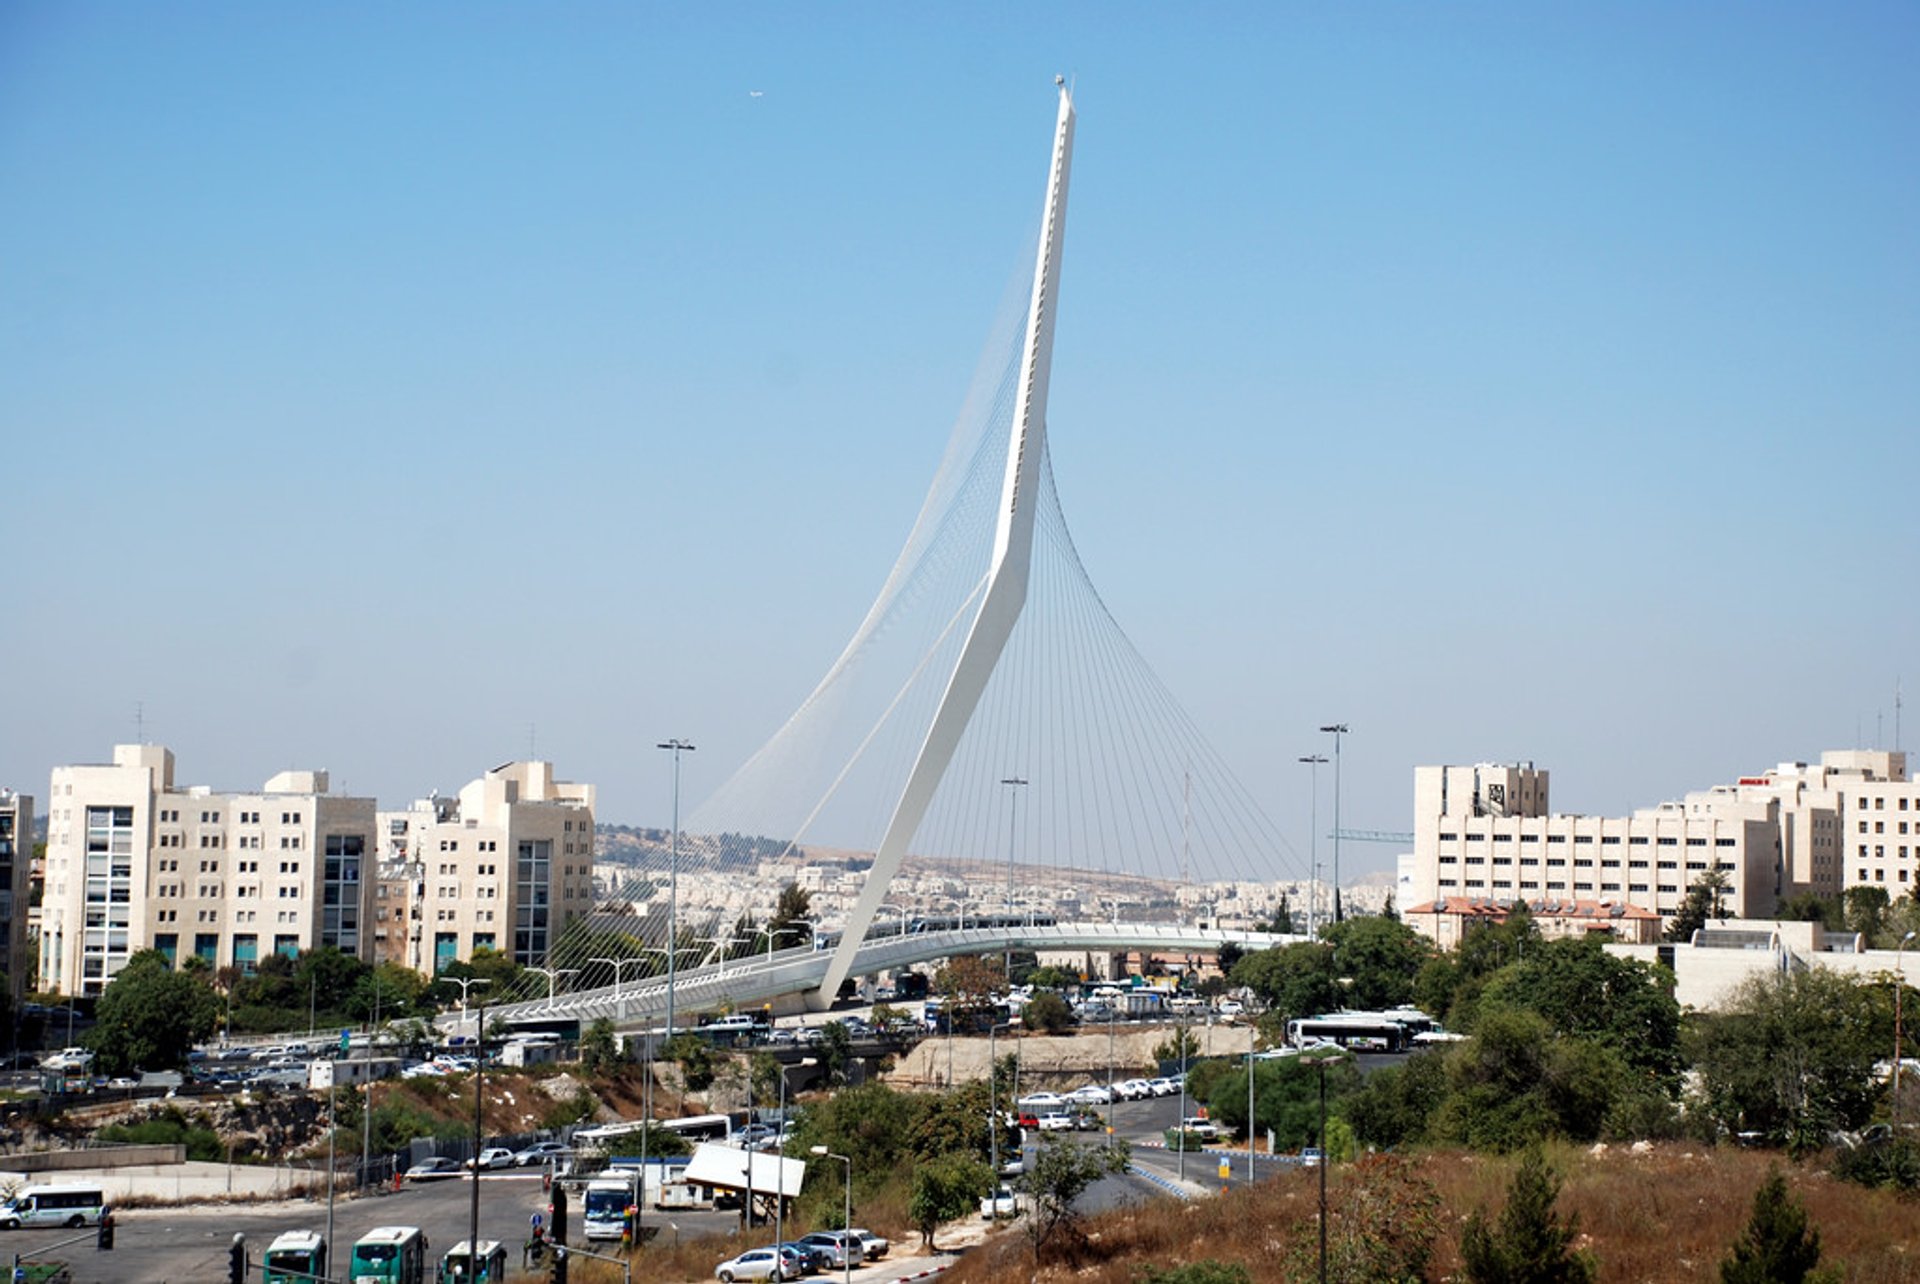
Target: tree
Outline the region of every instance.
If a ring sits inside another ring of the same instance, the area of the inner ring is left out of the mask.
[[[1079,1215],[1073,1206],[1082,1194],[1099,1179],[1126,1171],[1131,1153],[1126,1142],[1116,1139],[1110,1147],[1084,1147],[1057,1139],[1059,1134],[1046,1134],[1033,1160],[1019,1180],[1019,1187],[1032,1201],[1025,1227],[1037,1260],[1058,1234],[1076,1234]]]
[[[1596,1266],[1589,1256],[1573,1252],[1571,1247],[1578,1234],[1578,1215],[1570,1216],[1563,1223],[1554,1207],[1561,1187],[1537,1149],[1530,1149],[1523,1157],[1509,1186],[1508,1201],[1496,1224],[1490,1225],[1482,1210],[1476,1210],[1469,1218],[1460,1244],[1466,1279],[1471,1284],[1586,1284],[1596,1278]]]
[[[852,1037],[844,1021],[835,1020],[820,1027],[821,1038],[818,1048],[823,1069],[828,1083],[834,1087],[845,1083],[852,1058]]]
[[[1257,1062],[1254,1067],[1254,1118],[1249,1128],[1247,1072],[1244,1063],[1214,1079],[1205,1098],[1209,1116],[1218,1124],[1242,1133],[1272,1131],[1278,1149],[1290,1150],[1315,1143],[1318,1127],[1320,1070],[1296,1057],[1281,1060]],[[1326,1069],[1329,1102],[1339,1102],[1359,1084],[1360,1076],[1352,1061],[1346,1059]]]
[[[1658,1078],[1664,1084],[1675,1084],[1682,1067],[1678,1047],[1680,1012],[1671,989],[1670,975],[1652,965],[1609,955],[1598,940],[1582,938],[1539,942],[1512,966],[1500,970],[1487,984],[1480,1000],[1483,1011],[1497,1005],[1520,1007],[1542,1016],[1556,1034],[1585,1038],[1609,1050],[1636,1070]]]
[[[1230,975],[1238,962],[1246,956],[1246,950],[1236,942],[1229,941],[1222,944],[1216,953],[1216,966],[1223,975]]]
[[[1350,917],[1329,927],[1322,936],[1334,949],[1334,966],[1344,988],[1344,1000],[1348,1006],[1371,1009],[1394,1007],[1412,999],[1412,981],[1433,951],[1431,944],[1411,927],[1396,920],[1377,916]]]
[[[1846,929],[1864,937],[1870,946],[1884,932],[1886,919],[1891,902],[1887,889],[1871,886],[1857,886],[1846,889],[1843,896],[1845,911],[1844,917]]]
[[[1775,910],[1775,918],[1784,921],[1820,922],[1830,931],[1843,931],[1845,924],[1845,908],[1837,898],[1829,898],[1812,891],[1804,891],[1781,901]]]
[[[1686,943],[1690,941],[1695,931],[1705,926],[1709,920],[1724,919],[1723,899],[1729,885],[1726,874],[1719,869],[1705,871],[1691,884],[1680,909],[1664,934],[1668,942]]]
[[[1061,1034],[1073,1029],[1075,1020],[1071,1007],[1060,995],[1050,992],[1039,992],[1022,1009],[1022,1022],[1027,1029],[1049,1034]]]
[[[999,1148],[1004,1155],[1016,1144],[1012,1131],[1005,1125],[1006,1095],[999,1094],[1000,1110],[989,1112],[989,1085],[984,1081],[973,1081],[922,1099],[922,1107],[905,1140],[912,1153],[925,1161],[953,1153],[984,1160],[993,1152],[994,1140],[988,1129],[997,1121],[1000,1129]]]
[[[1349,1170],[1329,1227],[1326,1278],[1333,1284],[1424,1284],[1432,1251],[1441,1223],[1441,1200],[1432,1182],[1420,1176],[1406,1161],[1396,1156],[1372,1155],[1360,1158]],[[1298,1236],[1281,1278],[1292,1280],[1320,1279],[1314,1236]]]
[[[978,1160],[955,1155],[948,1155],[915,1165],[913,1171],[907,1213],[909,1219],[922,1235],[924,1247],[930,1252],[934,1250],[934,1235],[940,1223],[963,1217],[975,1209],[980,1199],[993,1188],[993,1175],[986,1164]]]
[[[944,999],[943,1015],[958,1029],[981,1015],[992,1011],[1005,986],[1000,960],[984,956],[963,956],[953,959],[935,974],[934,987]]]
[[[1342,1110],[1364,1142],[1387,1149],[1426,1140],[1432,1119],[1445,1099],[1448,1088],[1445,1053],[1437,1049],[1418,1052],[1397,1066],[1385,1067],[1366,1077],[1359,1089],[1342,1103]]]
[[[1037,989],[1057,991],[1062,991],[1078,986],[1081,981],[1077,974],[1061,968],[1049,965],[1035,968],[1026,978],[1026,982]]]
[[[813,939],[811,892],[790,881],[780,892],[767,930],[774,937],[776,949],[807,944]]]
[[[1322,943],[1301,943],[1258,951],[1244,956],[1232,967],[1231,983],[1249,988],[1274,1010],[1293,1016],[1311,1015],[1336,1009],[1340,1004],[1334,953]]]
[[[1617,1056],[1588,1041],[1555,1035],[1545,1019],[1531,1011],[1502,1006],[1484,1014],[1472,1037],[1449,1054],[1447,1064],[1448,1094],[1432,1124],[1435,1135],[1480,1149],[1504,1152],[1519,1149],[1553,1135],[1586,1142],[1598,1138],[1628,1072]]]
[[[1756,977],[1737,988],[1718,1010],[1694,1016],[1685,1036],[1689,1058],[1699,1077],[1700,1108],[1716,1129],[1728,1133],[1756,1133],[1799,1151],[1821,1147],[1834,1129],[1858,1129],[1870,1120],[1881,1090],[1873,1069],[1891,1039],[1891,1014],[1876,984],[1823,968]]]
[[[602,1074],[612,1071],[622,1063],[621,1049],[611,1020],[604,1017],[594,1020],[583,1034],[579,1045],[580,1059],[589,1074]]]
[[[1799,1284],[1808,1279],[1821,1258],[1819,1230],[1810,1228],[1804,1208],[1788,1193],[1781,1171],[1775,1166],[1756,1193],[1750,1221],[1720,1266],[1721,1284]]]
[[[668,1041],[662,1050],[665,1058],[679,1065],[684,1086],[687,1091],[703,1091],[714,1083],[716,1070],[711,1046],[706,1040],[692,1034],[680,1034]]]
[[[221,1005],[211,988],[199,977],[174,970],[165,954],[155,949],[136,952],[102,992],[96,1010],[96,1026],[85,1038],[97,1056],[96,1070],[108,1074],[182,1069],[189,1051],[213,1033]]]
[[[1155,1047],[1153,1054],[1156,1061],[1163,1063],[1174,1063],[1184,1060],[1191,1061],[1199,1057],[1200,1047],[1197,1037],[1185,1026],[1177,1027],[1169,1038]]]

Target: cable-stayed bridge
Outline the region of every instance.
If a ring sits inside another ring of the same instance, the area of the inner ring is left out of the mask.
[[[1114,951],[1149,950],[1159,953],[1211,954],[1230,942],[1248,951],[1293,943],[1303,937],[1262,932],[1175,924],[1085,923],[958,929],[926,933],[869,935],[857,945],[851,971],[854,976],[866,976],[955,956],[1014,950],[1051,951]],[[805,946],[682,969],[676,977],[677,1001],[681,1013],[713,1010],[723,1003],[739,1008],[757,1007],[820,989],[834,955],[829,949]],[[593,1021],[605,1018],[624,1028],[665,1025],[669,987],[663,974],[645,980],[487,1007],[488,1016],[511,1022],[541,1019]]]
[[[509,998],[570,1011],[634,1018],[657,990],[663,1018],[727,1001],[757,1003],[802,993],[823,1009],[846,979],[976,948],[1159,948],[1210,951],[1236,936],[1176,920],[1180,909],[1163,903],[1131,925],[1118,919],[1124,883],[1163,888],[1219,880],[1268,883],[1306,873],[1299,859],[1108,612],[1069,533],[1055,482],[1047,419],[1056,316],[1059,310],[1075,117],[1071,91],[1061,82],[1039,234],[1030,265],[1009,292],[917,520],[872,606],[837,659],[784,725],[678,828],[679,741],[660,746],[674,749],[676,836],[667,853],[641,867],[590,920],[570,926],[545,970],[623,979],[622,957],[650,953],[665,958],[669,976],[562,997],[552,974]],[[908,941],[870,932],[883,914],[905,915],[899,875],[917,859],[997,865],[1004,855],[1007,878],[963,882],[959,907],[1006,904],[1037,887],[1073,886],[1080,906],[1109,906],[1104,922],[1027,928],[1018,935],[933,932]],[[727,924],[767,918],[771,895],[750,906],[740,895],[822,848],[861,854],[844,898],[821,926],[840,929],[830,949],[786,950],[760,936],[772,959],[678,968],[684,955],[728,954]],[[682,899],[687,874],[706,891]]]

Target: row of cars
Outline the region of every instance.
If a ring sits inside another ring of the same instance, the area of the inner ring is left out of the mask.
[[[1066,1094],[1045,1091],[1023,1095],[1016,1102],[1023,1112],[1036,1112],[1080,1106],[1108,1105],[1117,1100],[1140,1100],[1178,1095],[1181,1090],[1181,1080],[1173,1075],[1149,1079],[1133,1078],[1109,1085],[1089,1083]]]
[[[844,1231],[823,1231],[804,1236],[797,1240],[753,1249],[720,1263],[715,1270],[716,1278],[726,1284],[736,1281],[775,1280],[784,1281],[798,1279],[825,1271],[844,1271],[885,1256],[890,1246],[888,1240],[861,1227]]]
[[[414,1165],[405,1172],[405,1179],[414,1182],[426,1182],[455,1178],[475,1169],[496,1170],[518,1167],[539,1167],[565,1160],[573,1152],[564,1144],[557,1141],[541,1141],[517,1151],[506,1147],[494,1146],[483,1148],[477,1158],[462,1162],[446,1157],[432,1157]]]

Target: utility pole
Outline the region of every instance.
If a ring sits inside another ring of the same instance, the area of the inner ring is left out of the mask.
[[[480,1019],[474,1080],[473,1160],[470,1202],[470,1224],[469,1249],[471,1258],[477,1260],[479,1240],[478,1236],[480,1197],[481,1168],[479,1162],[483,1137],[482,1113],[484,1068],[486,1063],[484,1014],[486,1006],[483,995],[478,1010]],[[331,1236],[328,1244],[331,1250]]]
[[[1333,893],[1333,917],[1336,924],[1342,921],[1344,916],[1341,899],[1340,866],[1341,741],[1344,734],[1348,734],[1350,730],[1346,723],[1335,723],[1321,726],[1320,731],[1334,735],[1335,796],[1334,817],[1334,845],[1332,869]]]
[[[1308,935],[1310,939],[1315,938],[1318,865],[1317,854],[1317,767],[1329,761],[1324,755],[1313,754],[1300,757],[1297,761],[1310,765],[1311,773],[1310,825],[1310,881],[1308,907]]]
[[[681,760],[683,753],[696,751],[696,746],[678,738],[672,738],[655,746],[672,754],[672,830],[670,838],[670,876],[667,1010],[666,1014],[667,1038],[672,1040],[675,1030],[678,938],[677,897]]]
[[[1017,839],[1017,806],[1020,789],[1029,783],[1027,779],[1018,777],[1008,777],[999,782],[1004,786],[1010,787],[1010,812],[1005,911],[1008,921],[1008,941],[1003,962],[1004,982],[1011,987],[1011,952],[1015,850]]]

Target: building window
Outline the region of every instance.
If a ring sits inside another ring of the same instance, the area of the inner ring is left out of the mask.
[[[349,954],[357,954],[359,947],[359,913],[362,883],[361,874],[365,843],[364,836],[356,834],[331,834],[326,836],[322,887],[321,944],[336,947]]]

